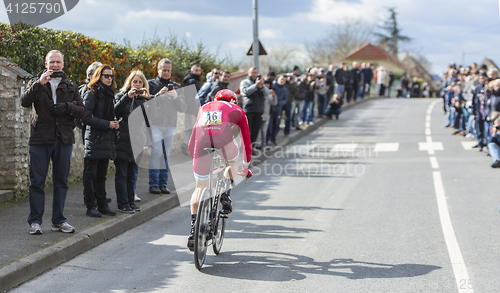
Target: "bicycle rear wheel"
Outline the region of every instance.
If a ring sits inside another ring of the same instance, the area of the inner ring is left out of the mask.
[[[224,236],[227,215],[221,213],[222,207],[221,203],[220,202],[220,197],[218,201],[218,203],[216,219],[215,228],[212,247],[215,254],[218,255],[220,252],[222,247]]]
[[[211,209],[211,202],[209,189],[205,188],[202,192],[200,199],[195,227],[194,240],[194,254],[195,266],[199,271],[203,265],[206,256],[207,248],[207,238],[210,229],[209,224],[209,220]]]

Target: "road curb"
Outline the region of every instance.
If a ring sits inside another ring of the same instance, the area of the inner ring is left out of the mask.
[[[0,292],[4,292],[29,280],[60,264],[65,262],[94,247],[132,228],[141,224],[150,219],[155,217],[179,204],[177,195],[174,191],[172,194],[163,196],[149,202],[141,206],[142,211],[132,214],[123,214],[93,227],[78,233],[71,237],[33,254],[12,263],[0,269]]]
[[[77,233],[69,238],[54,244],[49,247],[12,263],[0,269],[0,292],[5,292],[53,268],[110,239],[159,215],[180,204],[176,191],[171,193],[173,194],[162,196],[140,206],[143,211],[132,214],[121,214],[103,223],[97,225],[93,227]],[[282,147],[294,142],[318,129],[328,121],[327,119],[318,119],[316,123],[299,132],[295,132],[286,137],[275,147],[265,153],[261,152],[259,156],[254,156],[252,166],[255,166],[266,160]],[[344,106],[342,110],[346,110],[354,106],[375,98],[366,98]]]

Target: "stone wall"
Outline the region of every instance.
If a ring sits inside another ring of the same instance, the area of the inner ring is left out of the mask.
[[[29,183],[29,174],[28,169],[29,159],[28,146],[30,110],[22,107],[20,103],[20,98],[21,90],[26,86],[26,81],[21,78],[15,73],[5,68],[0,66],[0,189],[13,189],[17,191],[23,191],[27,190]]]

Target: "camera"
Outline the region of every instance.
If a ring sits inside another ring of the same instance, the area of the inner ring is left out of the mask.
[[[170,91],[174,89],[174,88],[173,84],[168,84],[168,90]]]
[[[257,78],[260,79],[262,78],[261,74],[258,74]]]
[[[51,74],[51,78],[58,78],[63,76],[63,72],[61,71],[53,71],[52,76]]]
[[[136,95],[140,95],[143,94],[144,91],[139,89],[136,89],[135,92]]]

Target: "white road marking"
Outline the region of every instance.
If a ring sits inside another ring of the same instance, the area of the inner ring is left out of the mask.
[[[374,152],[397,152],[399,149],[399,143],[376,143],[374,148]]]
[[[439,165],[437,160],[436,157],[432,156],[429,157],[429,158],[431,165],[432,168],[435,169],[439,169]]]
[[[473,292],[469,277],[467,271],[452,224],[446,200],[445,194],[440,171],[433,171],[434,186],[437,200],[439,215],[444,236],[454,273],[457,286],[459,292]]]
[[[426,136],[430,136],[431,134],[431,129],[430,128],[426,128],[425,130],[425,134]]]
[[[358,146],[358,144],[354,143],[350,144],[336,144],[333,148],[332,150],[335,151],[354,152],[355,150]]]
[[[438,208],[439,215],[445,241],[449,254],[453,270],[458,291],[461,292],[473,292],[471,282],[465,264],[453,227],[446,200],[445,192],[440,171],[433,171],[433,177],[434,185]],[[433,169],[439,169],[439,165],[435,156],[433,156],[435,150],[444,150],[442,143],[438,142],[433,142],[430,133],[430,118],[433,107],[440,101],[436,100],[428,107],[425,126],[426,128],[426,143],[419,143],[419,150],[427,150],[430,156],[429,159]],[[463,147],[467,149],[467,145],[462,142]]]
[[[467,150],[473,150],[473,146],[477,145],[477,142],[473,141],[462,141],[461,143],[464,149]]]

